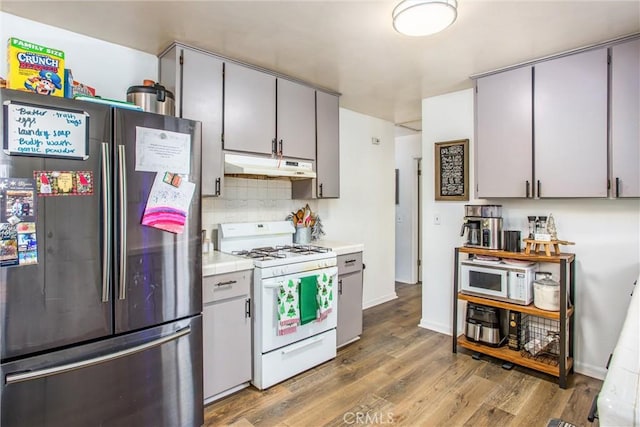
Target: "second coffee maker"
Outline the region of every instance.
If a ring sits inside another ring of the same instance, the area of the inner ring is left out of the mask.
[[[465,215],[463,224],[461,230],[460,236],[465,236],[465,228],[467,232],[465,246],[492,249],[501,249],[502,245],[502,228],[501,205],[465,205]]]

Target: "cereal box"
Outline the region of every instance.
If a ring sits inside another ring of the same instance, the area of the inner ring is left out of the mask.
[[[74,79],[72,71],[69,69],[65,69],[64,74],[65,78],[64,91],[64,98],[73,98],[77,95],[83,95],[88,96],[95,97],[95,89],[89,86],[75,80]]]
[[[7,51],[8,59],[8,69],[7,88],[28,91],[40,94],[64,97],[64,52],[15,38],[9,38]]]

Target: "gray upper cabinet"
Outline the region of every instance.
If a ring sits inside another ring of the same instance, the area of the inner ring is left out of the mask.
[[[339,101],[338,96],[318,91],[317,90],[316,95],[317,145],[316,158],[317,188],[316,193],[318,198],[338,198],[340,195],[340,175],[339,152]]]
[[[169,90],[174,92],[176,101],[176,116],[202,121],[202,196],[221,196],[223,175],[222,144],[221,140],[222,128],[222,116],[223,62],[219,59],[210,55],[178,45],[174,46],[163,54],[160,59],[160,82]],[[201,77],[206,74],[206,78]]]
[[[607,197],[607,111],[608,89],[608,53],[606,48],[600,48],[536,64],[534,68],[535,83],[534,96],[534,126],[535,144],[534,157],[536,186],[536,195],[541,198],[554,197]]]
[[[224,149],[262,154],[270,154],[274,153],[276,130],[276,80],[274,76],[243,66],[226,62],[224,72],[224,127],[223,131]]]
[[[533,175],[532,166],[533,151],[532,136],[532,67],[528,66],[481,78],[476,81],[476,112],[476,197],[482,198],[501,197],[532,197],[531,184]]]
[[[613,196],[618,197],[640,197],[640,124],[640,38],[611,47],[611,159],[613,188]]]
[[[316,149],[315,91],[311,88],[285,79],[277,79],[277,126],[276,126],[278,145],[277,151],[284,156],[305,159],[315,159]]]

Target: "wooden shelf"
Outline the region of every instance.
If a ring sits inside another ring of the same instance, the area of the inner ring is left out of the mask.
[[[460,247],[458,252],[462,253],[491,256],[510,259],[525,260],[535,262],[547,262],[558,263],[563,260],[569,262],[573,262],[575,258],[575,254],[571,253],[562,253],[558,255],[554,255],[548,256],[543,253],[537,253],[525,254],[525,252],[511,252],[500,250],[487,249],[471,247]]]
[[[559,366],[550,365],[539,361],[522,356],[519,351],[513,350],[505,346],[496,348],[469,341],[464,335],[460,335],[457,340],[458,345],[467,349],[484,354],[525,367],[540,371],[558,377],[560,376],[560,370]],[[569,357],[567,360],[567,371],[570,371],[573,365],[573,358]]]
[[[575,281],[575,254],[571,253],[550,254],[540,253],[513,252],[472,247],[456,247],[455,252],[455,261],[453,291],[453,327],[452,350],[455,354],[458,345],[473,351],[484,354],[558,377],[559,388],[566,388],[568,377],[572,370],[573,360],[574,307],[570,305],[574,297]],[[548,311],[539,309],[532,304],[525,306],[475,295],[461,294],[458,282],[460,270],[460,263],[464,260],[461,254],[490,256],[505,259],[521,260],[538,263],[555,263],[560,265],[560,289],[561,311]],[[507,347],[495,348],[467,340],[465,336],[457,337],[457,330],[458,308],[460,299],[479,304],[518,312],[559,322],[560,333],[559,352],[567,357],[561,358],[551,358],[529,357]]]
[[[526,306],[495,300],[489,299],[485,297],[478,297],[458,292],[458,299],[464,300],[478,304],[529,314],[534,316],[556,320],[560,320],[560,311],[548,311],[539,309],[532,304]],[[574,309],[572,306],[567,309],[567,318],[572,316]]]

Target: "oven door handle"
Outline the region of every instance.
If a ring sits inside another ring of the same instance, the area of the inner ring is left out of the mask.
[[[287,346],[285,349],[281,350],[282,355],[294,352],[313,345],[323,340],[323,337],[317,337],[309,340],[306,340],[303,342],[299,344]]]

